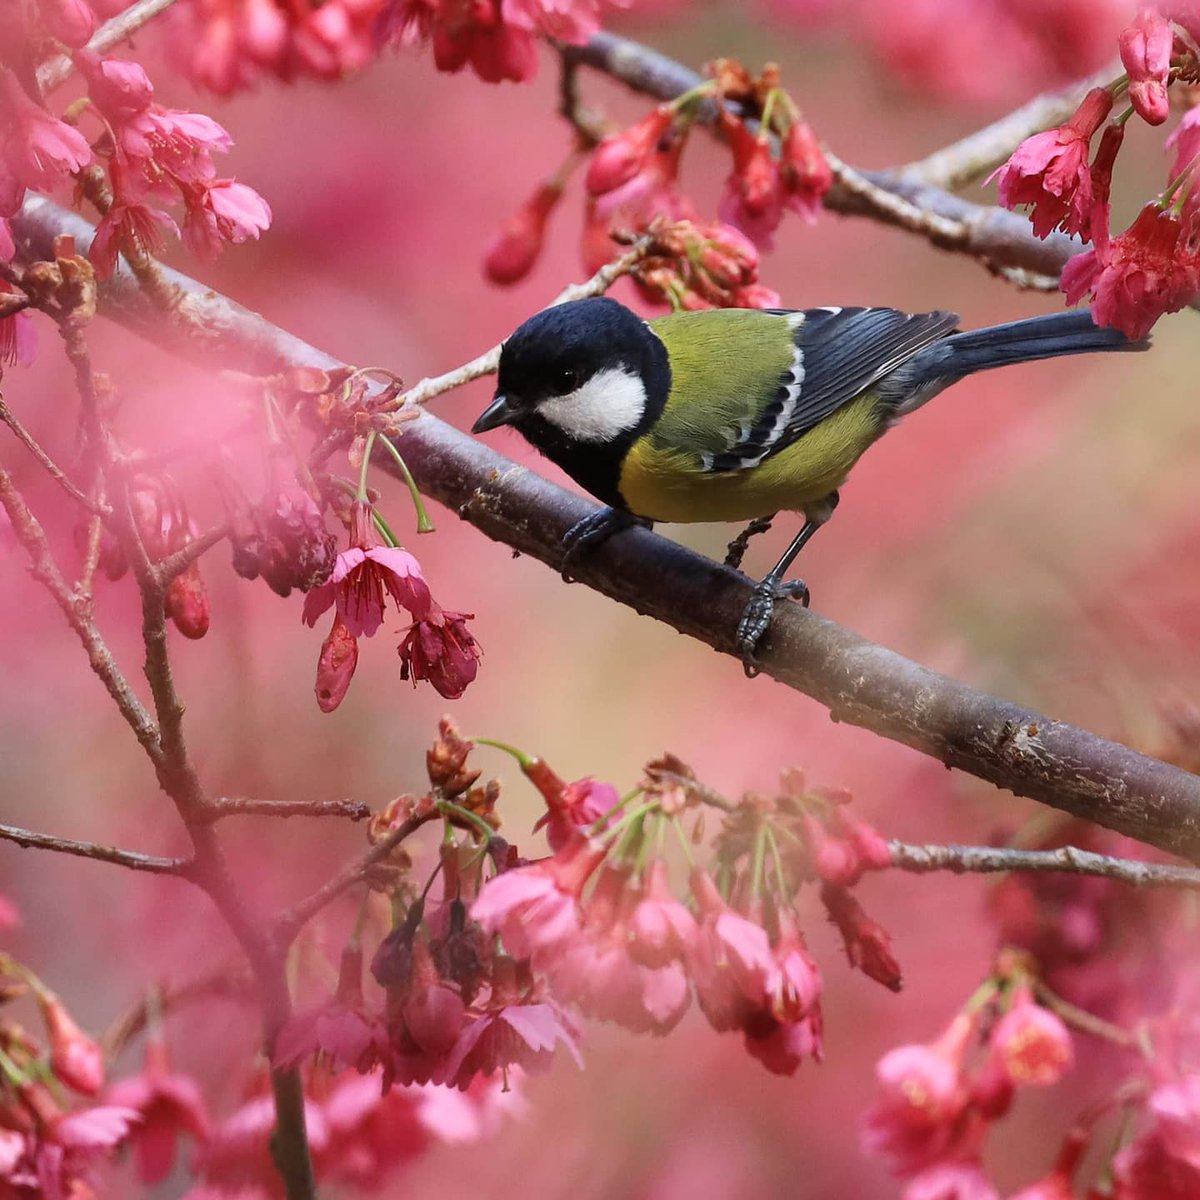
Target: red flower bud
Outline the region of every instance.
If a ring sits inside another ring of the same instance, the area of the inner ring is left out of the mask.
[[[165,612],[184,636],[194,640],[204,637],[210,626],[210,606],[207,591],[197,561],[192,561],[185,570],[170,581],[165,598]]]
[[[832,185],[833,175],[816,137],[810,126],[802,120],[793,120],[783,140],[780,167],[788,206],[810,222],[814,222],[821,209],[824,197]]]
[[[606,193],[628,182],[642,169],[651,153],[673,122],[675,114],[670,105],[662,105],[637,123],[605,138],[594,151],[590,161],[585,181],[586,188],[593,196]]]
[[[846,889],[826,884],[821,890],[821,899],[842,937],[849,961],[866,975],[894,991],[900,991],[902,984],[901,968],[892,953],[890,935],[876,922],[869,918],[855,897]]]
[[[51,1069],[59,1080],[76,1091],[86,1095],[96,1095],[104,1084],[103,1060],[99,1046],[78,1027],[57,996],[50,992],[39,992],[38,999],[46,1025],[51,1047]]]
[[[1170,24],[1160,13],[1150,8],[1143,8],[1133,23],[1121,32],[1119,39],[1120,57],[1130,76],[1129,99],[1135,110],[1151,125],[1163,124],[1168,115],[1167,83],[1174,37]]]
[[[561,197],[563,187],[557,181],[542,185],[526,203],[510,218],[488,250],[484,262],[485,275],[493,282],[504,285],[518,282],[529,273],[541,251],[549,215]]]

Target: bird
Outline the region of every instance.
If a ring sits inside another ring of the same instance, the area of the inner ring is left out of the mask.
[[[756,649],[769,627],[776,600],[788,597],[809,603],[807,585],[784,577],[800,550],[831,517],[848,474],[862,454],[891,427],[949,386],[981,370],[1087,352],[1144,349],[1148,343],[1094,324],[1088,310],[1070,310],[962,332],[953,311],[909,313],[886,307],[829,306],[806,309],[718,309],[677,312],[648,320],[608,296],[559,303],[526,319],[501,346],[495,396],[471,428],[475,435],[509,425],[605,506],[567,531],[564,564],[581,551],[634,524],[759,521],[783,511],[801,514],[803,525],[775,566],[754,588],[736,631],[735,644],[748,674],[757,673]]]

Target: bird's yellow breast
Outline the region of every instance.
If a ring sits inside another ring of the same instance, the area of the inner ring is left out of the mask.
[[[621,467],[620,494],[633,513],[656,521],[675,522],[746,521],[781,511],[802,511],[841,486],[853,464],[884,430],[875,397],[868,392],[841,408],[782,451],[765,459],[760,465],[738,471],[703,472],[692,454],[655,444],[652,436],[643,437],[631,447]]]

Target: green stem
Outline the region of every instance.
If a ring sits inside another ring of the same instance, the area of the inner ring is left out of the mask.
[[[356,500],[366,503],[368,499],[367,486],[367,476],[371,457],[377,432],[373,430],[366,437],[362,458],[358,487],[356,494]]]
[[[689,867],[693,869],[696,865],[695,858],[690,843],[679,819],[677,816],[672,816],[669,820],[671,825],[674,829],[680,843]]]
[[[417,534],[433,532],[435,528],[424,505],[423,498],[404,459],[387,435],[379,434],[379,439],[394,459],[408,488],[417,516]]]
[[[495,831],[485,820],[469,810],[452,802],[443,800],[437,802],[437,808],[439,812],[444,814],[449,813],[456,816],[472,825],[482,833],[485,839],[489,839],[495,835]]]
[[[771,121],[778,98],[779,89],[773,88],[769,91],[763,106],[760,124],[760,129],[769,134],[771,130]]]
[[[497,740],[484,737],[472,737],[468,739],[478,745],[483,745],[495,748],[509,754],[518,761],[522,768],[528,768],[533,762],[532,758],[519,749],[507,743]]]
[[[751,893],[755,900],[762,900],[763,880],[765,866],[766,836],[766,822],[761,822],[756,832],[752,862],[751,887]]]
[[[30,1076],[2,1049],[0,1049],[0,1069],[9,1080],[16,1086],[28,1085],[31,1081]]]

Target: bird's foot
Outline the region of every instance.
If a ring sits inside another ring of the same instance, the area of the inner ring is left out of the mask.
[[[571,582],[570,568],[580,555],[589,552],[616,534],[638,524],[649,527],[651,523],[622,510],[607,507],[594,511],[571,527],[563,537],[563,555],[560,565],[560,571],[564,580]]]
[[[760,672],[754,656],[759,642],[766,633],[770,625],[776,600],[789,598],[797,600],[807,608],[810,597],[808,586],[801,580],[778,582],[768,577],[756,586],[739,622],[736,638],[737,649],[747,677],[753,678]]]

